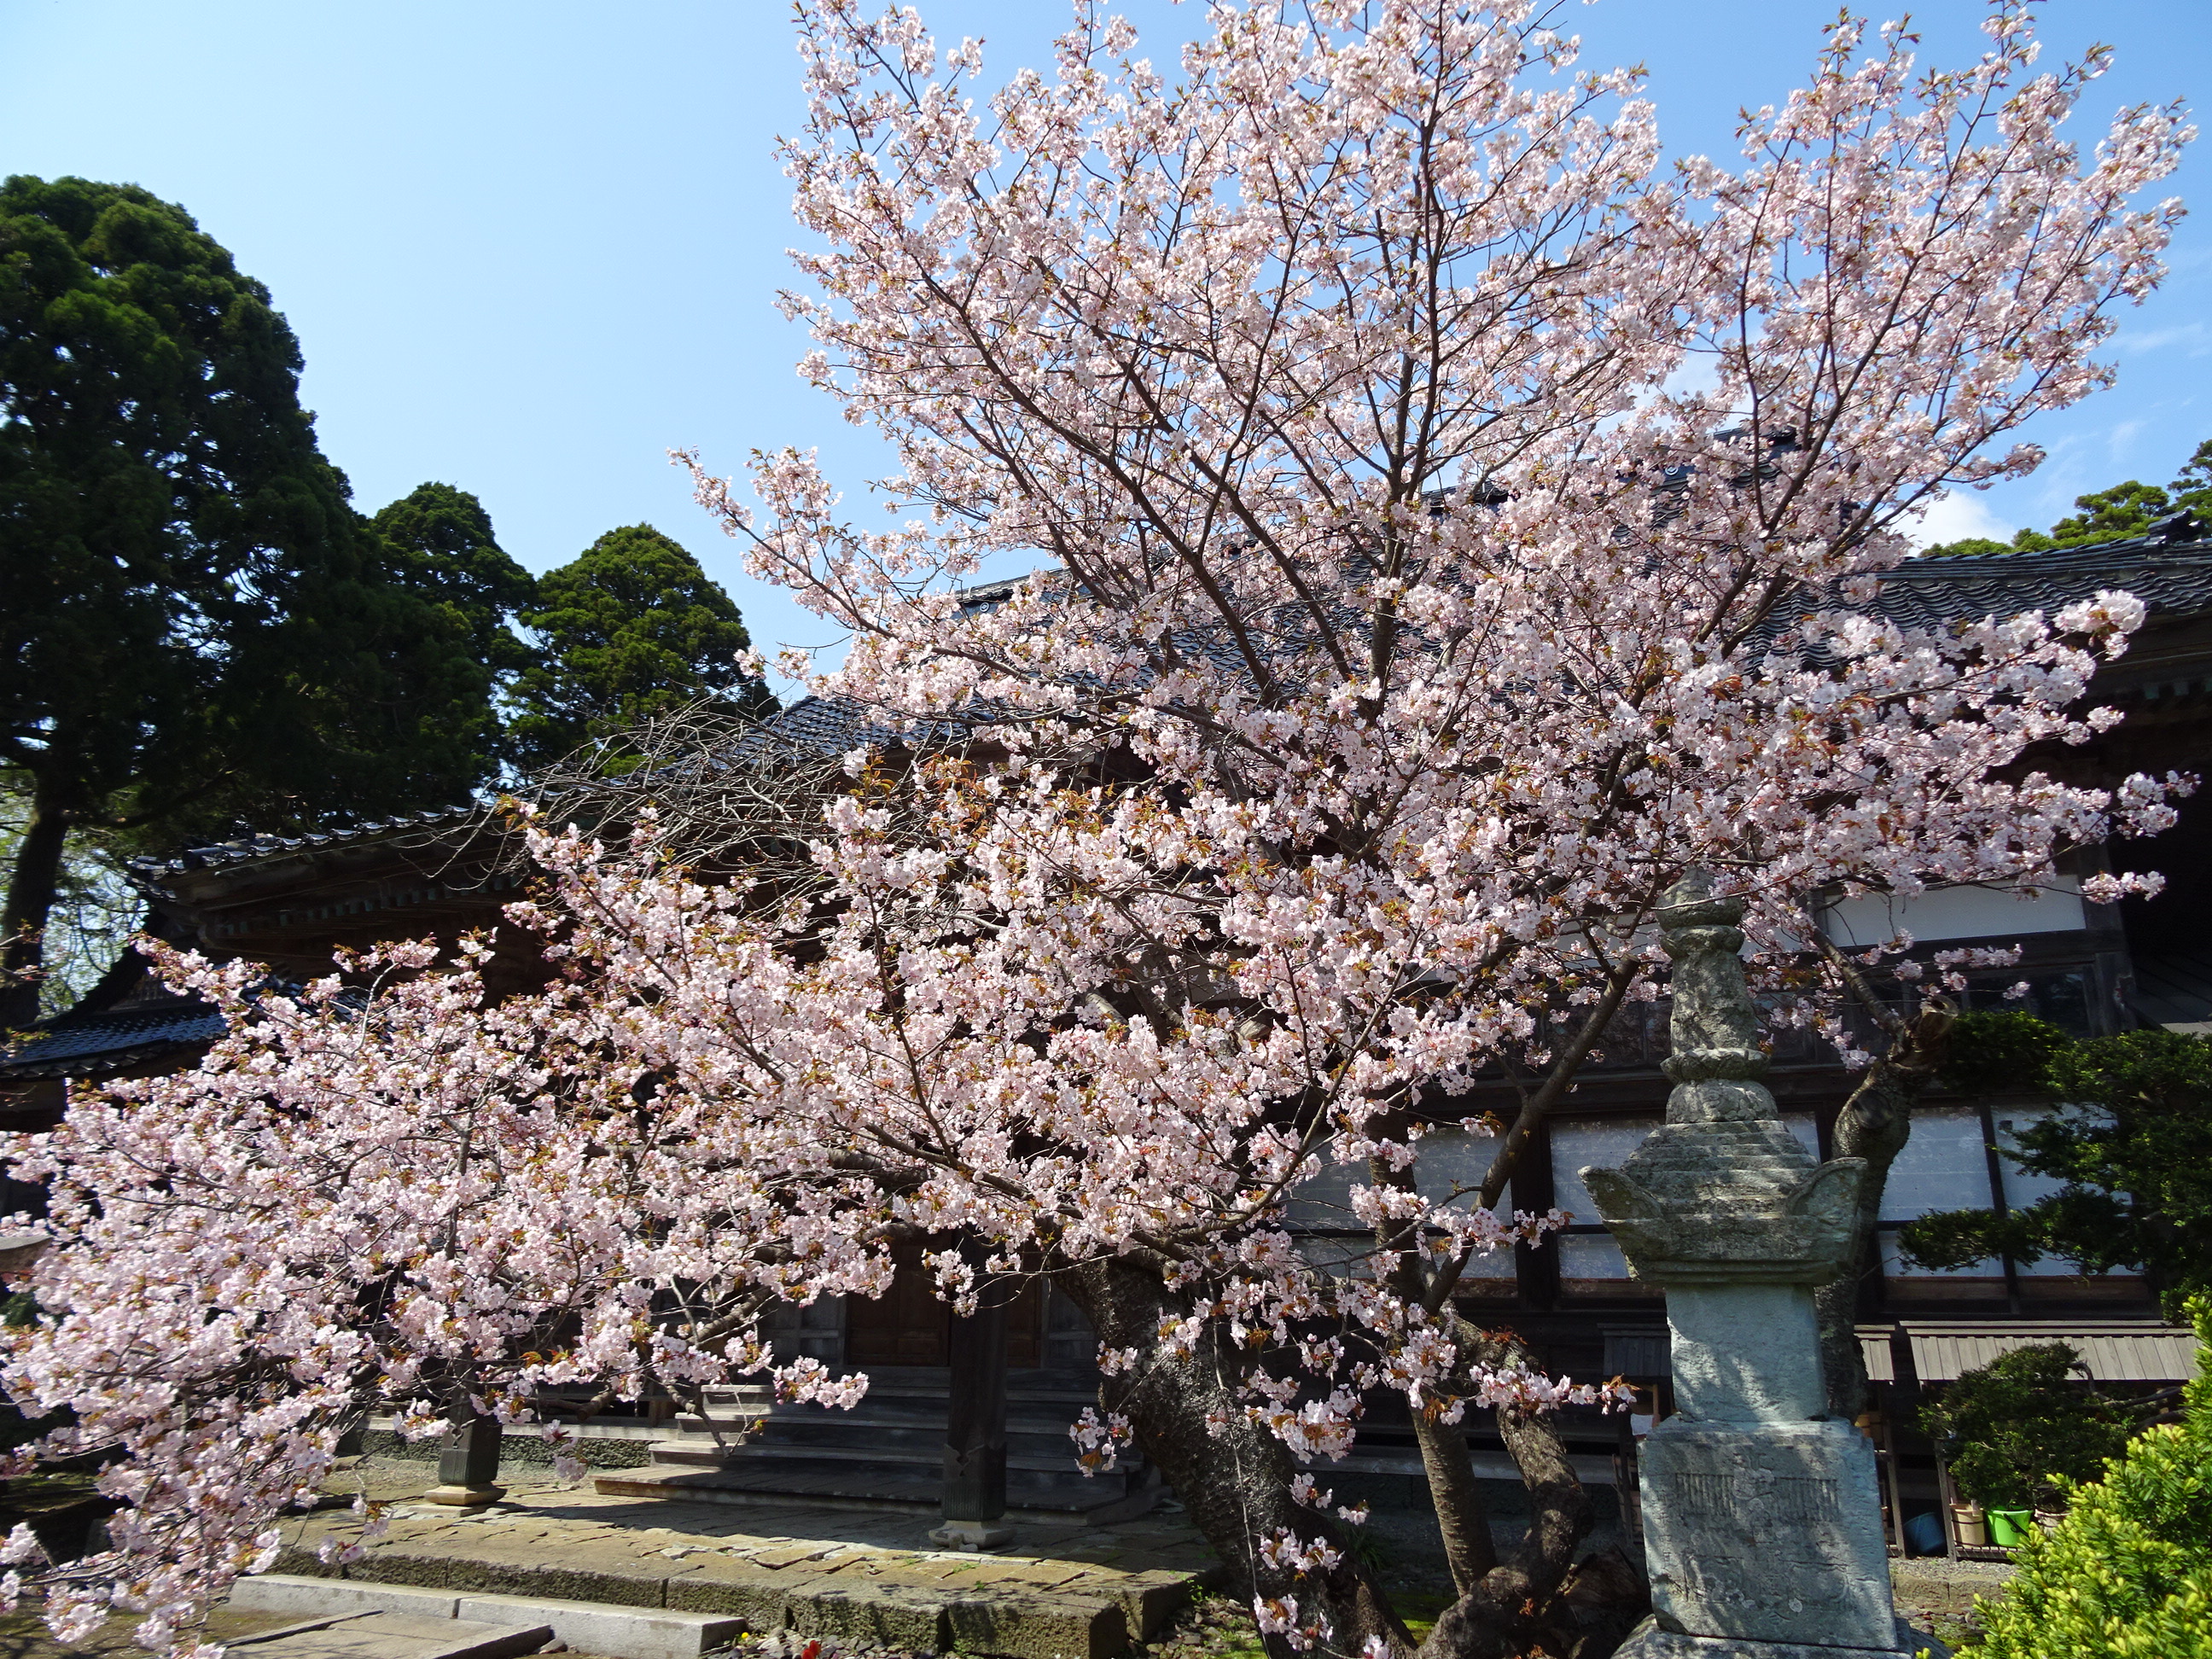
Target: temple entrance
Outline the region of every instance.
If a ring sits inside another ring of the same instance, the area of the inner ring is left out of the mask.
[[[894,1252],[896,1272],[891,1288],[878,1300],[848,1299],[844,1352],[847,1363],[859,1370],[876,1366],[945,1366],[950,1363],[951,1309],[936,1297],[931,1275],[921,1261],[922,1243],[916,1241],[897,1244]],[[1006,1365],[1011,1370],[1034,1370],[1042,1364],[1043,1296],[1036,1280],[1028,1280],[1006,1310]]]

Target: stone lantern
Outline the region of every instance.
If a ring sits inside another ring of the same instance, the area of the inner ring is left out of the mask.
[[[1660,917],[1664,946],[1674,963],[1667,1118],[1619,1168],[1580,1171],[1635,1275],[1666,1291],[1676,1410],[1644,1441],[1639,1479],[1654,1614],[1619,1651],[1623,1659],[1886,1659],[1916,1650],[1895,1616],[1873,1446],[1853,1425],[1827,1417],[1813,1288],[1837,1276],[1848,1261],[1862,1159],[1818,1162],[1778,1119],[1741,957],[1742,901],[1712,897],[1710,881],[1694,872],[1668,891]]]

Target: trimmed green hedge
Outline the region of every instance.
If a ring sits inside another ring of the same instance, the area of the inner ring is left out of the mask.
[[[1987,1640],[1971,1650],[1975,1659],[2212,1659],[2212,1376],[2205,1375],[2212,1345],[2212,1301],[2198,1298],[2189,1307],[2200,1343],[2199,1376],[2188,1386],[2184,1422],[2147,1431],[2107,1465],[2103,1480],[2072,1489],[2070,1510],[2050,1533],[2032,1538],[2018,1554],[2019,1569],[2002,1601],[1977,1603]]]

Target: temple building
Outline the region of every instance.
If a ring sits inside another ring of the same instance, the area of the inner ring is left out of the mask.
[[[1935,1091],[1923,1100],[1882,1199],[1881,1273],[1863,1285],[1858,1328],[1879,1407],[1869,1425],[1882,1449],[1891,1540],[1903,1551],[1908,1515],[1948,1507],[1926,1442],[1911,1430],[1920,1391],[2024,1341],[2071,1341],[2100,1383],[2163,1383],[2187,1375],[2191,1351],[2135,1275],[2081,1275],[2069,1262],[1992,1260],[1955,1273],[1923,1270],[1899,1256],[1896,1229],[1932,1211],[2024,1206],[2049,1189],[2001,1153],[2048,1105],[2030,1098],[1962,1098]],[[2022,1007],[2081,1037],[2149,1027],[2212,1034],[2212,799],[2183,800],[2179,826],[2154,840],[2090,851],[2032,900],[1971,888],[1935,892],[1899,905],[1870,896],[1833,903],[1823,924],[1838,944],[1863,946],[1909,928],[1919,957],[1963,946],[2021,946],[2019,965],[1978,976],[1972,1006]],[[202,848],[139,874],[161,931],[221,958],[245,956],[294,981],[326,970],[333,946],[501,926],[500,912],[525,883],[498,825],[478,809],[309,836],[258,837]],[[1461,1291],[1476,1323],[1511,1326],[1559,1372],[1627,1377],[1649,1390],[1646,1417],[1666,1414],[1671,1379],[1662,1292],[1634,1277],[1576,1171],[1620,1164],[1660,1119],[1666,1097],[1667,1003],[1627,1006],[1581,1081],[1530,1147],[1510,1192],[1515,1208],[1573,1212],[1557,1242],[1483,1263]],[[2117,587],[2144,600],[2149,617],[2124,656],[2100,668],[2090,696],[2125,717],[2096,742],[2033,761],[2070,782],[2109,786],[2134,772],[2203,771],[2212,757],[2212,534],[2182,514],[2134,539],[2047,553],[1911,562],[1882,576],[1874,608],[1917,626],[2060,606]],[[777,1414],[768,1432],[731,1457],[704,1437],[662,1438],[651,1467],[601,1474],[624,1492],[731,1488],[933,1505],[939,1493],[947,1392],[966,1340],[915,1266],[881,1300],[791,1310],[777,1335],[780,1346],[878,1378],[859,1412]],[[1092,1390],[1092,1341],[1073,1304],[1031,1290],[992,1322],[993,1364],[1003,1369],[1010,1506],[1117,1514],[1152,1501],[1154,1480],[1139,1465],[1109,1486],[1075,1476],[1064,1425]],[[148,984],[117,1002],[50,1020],[0,1060],[0,1109],[10,1127],[43,1127],[61,1109],[66,1085],[187,1063],[221,1029],[211,1011]],[[1834,1120],[1854,1081],[1834,1052],[1807,1033],[1778,1036],[1768,1081],[1787,1127],[1816,1160],[1832,1156]],[[1331,1466],[1339,1493],[1419,1503],[1425,1488],[1410,1438],[1380,1413],[1349,1464]],[[1570,1440],[1586,1480],[1610,1483],[1634,1456],[1628,1421],[1591,1415],[1570,1423]],[[2100,908],[2081,897],[2081,878],[2106,867],[2162,871],[2164,895]],[[1354,1231],[1324,1186],[1303,1194],[1293,1218],[1319,1248]],[[836,709],[811,701],[779,718],[832,754],[850,744]],[[526,939],[501,932],[494,987],[528,985],[539,972]],[[1469,1419],[1484,1474],[1510,1476],[1496,1437]],[[1424,1169],[1448,1175],[1455,1150],[1448,1131],[1430,1144]],[[1461,1141],[1471,1171],[1487,1152],[1471,1134]],[[1475,1093],[1469,1115],[1499,1104]]]

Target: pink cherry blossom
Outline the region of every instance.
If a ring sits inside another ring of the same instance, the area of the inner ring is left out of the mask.
[[[532,1421],[559,1389],[696,1391],[750,1373],[795,1396],[849,1405],[866,1382],[774,1355],[761,1316],[775,1304],[885,1291],[896,1243],[922,1238],[940,1294],[969,1307],[985,1275],[1051,1275],[1101,1324],[1103,1400],[1072,1437],[1085,1461],[1211,1443],[1275,1471],[1207,1523],[1275,1650],[1395,1651],[1332,1527],[1296,1461],[1341,1459],[1386,1393],[1448,1449],[1471,1407],[1521,1424],[1567,1403],[1623,1404],[1619,1384],[1546,1376],[1467,1323],[1454,1292],[1473,1264],[1565,1222],[1503,1206],[1511,1163],[1628,1005],[1663,993],[1658,895],[1693,866],[1747,899],[1753,969],[1783,1018],[1838,1030],[1833,987],[1798,983],[1799,944],[1835,896],[2047,884],[2073,849],[2163,824],[2182,778],[2083,789],[2016,762],[2105,729],[2079,700],[2143,615],[2131,595],[1929,628],[1885,611],[1881,583],[1936,495],[2033,467],[2021,425],[2099,388],[2113,312],[2153,286],[2176,204],[2140,205],[2189,136],[2173,109],[2124,111],[2086,155],[2065,126],[2103,64],[2039,74],[2026,6],[1998,4],[1978,62],[1926,73],[1903,31],[1837,24],[1806,88],[1746,121],[1741,160],[1660,164],[1654,112],[1629,74],[1586,71],[1534,7],[1218,0],[1171,79],[1088,3],[1044,72],[979,96],[980,46],[939,51],[916,13],[817,0],[799,12],[810,119],[784,155],[811,248],[787,306],[815,335],[801,372],[896,449],[889,528],[857,528],[811,455],[759,457],[747,492],[684,457],[750,566],[853,637],[817,690],[909,740],[823,757],[824,809],[769,825],[735,872],[644,812],[623,846],[533,823],[551,985],[490,1003],[478,943],[393,945],[291,996],[261,987],[252,967],[166,956],[172,981],[217,1000],[232,1029],[194,1071],[80,1094],[62,1128],[16,1146],[17,1172],[52,1182],[53,1243],[32,1277],[44,1318],[0,1340],[15,1398],[76,1415],[43,1449],[108,1453],[115,1548],[43,1576],[56,1632],[76,1640],[111,1607],[148,1612],[147,1644],[185,1643],[207,1600],[273,1558],[277,1518],[321,1486],[344,1425],[374,1404],[422,1436],[466,1406]],[[1510,1650],[1567,1565],[1547,1543],[1480,1574],[1431,1641],[1437,1658]],[[947,583],[1007,567],[1039,571],[988,603]],[[1475,1087],[1506,1115],[1463,1122]]]

